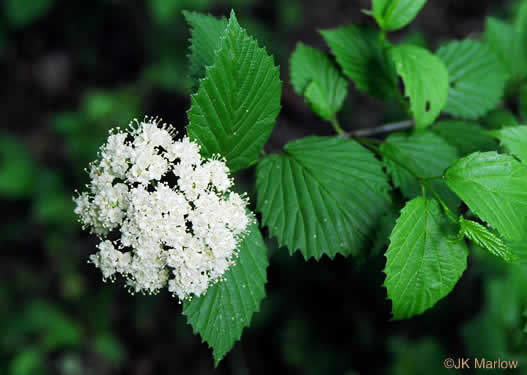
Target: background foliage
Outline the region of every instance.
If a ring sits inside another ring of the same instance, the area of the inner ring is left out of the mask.
[[[84,4],[62,0],[5,0],[0,6],[0,66],[2,78],[0,109],[4,119],[0,133],[0,196],[4,213],[0,230],[2,253],[0,295],[0,372],[11,375],[40,374],[148,374],[152,373],[195,374],[265,374],[276,372],[295,374],[400,374],[445,373],[442,364],[446,356],[511,356],[527,362],[524,330],[527,315],[526,274],[521,267],[512,267],[474,247],[467,262],[472,264],[452,293],[426,314],[408,321],[390,322],[391,309],[384,283],[382,251],[366,263],[336,255],[334,260],[304,261],[302,254],[318,258],[319,241],[310,243],[292,256],[274,240],[268,243],[272,262],[268,272],[267,297],[242,339],[215,371],[208,349],[185,323],[181,305],[165,293],[158,296],[131,296],[122,288],[103,284],[98,271],[85,261],[94,248],[94,240],[81,231],[73,215],[72,193],[87,180],[81,169],[93,159],[109,128],[145,114],[157,114],[183,130],[191,87],[187,58],[189,34],[181,10],[209,11],[216,15],[226,15],[235,7],[240,23],[273,55],[285,83],[289,77],[288,58],[299,40],[306,44],[301,60],[321,59],[307,45],[327,51],[326,41],[348,78],[358,77],[370,62],[384,64],[376,53],[363,60],[342,60],[337,53],[345,37],[367,43],[370,37],[357,28],[343,35],[329,29],[353,23],[374,25],[375,20],[357,11],[371,6],[369,1],[152,0],[146,1],[95,0]],[[470,33],[482,34],[504,63],[508,74],[519,79],[507,92],[521,92],[519,105],[492,112],[477,124],[463,125],[463,131],[480,134],[479,127],[527,120],[527,86],[522,86],[526,65],[517,51],[526,36],[524,23],[510,24],[517,14],[527,20],[527,5],[516,2],[461,1],[429,1],[410,27],[394,33],[394,39],[435,50],[446,39],[462,39]],[[286,142],[310,134],[325,135],[333,133],[327,122],[338,109],[344,130],[374,126],[405,117],[399,108],[383,102],[382,82],[392,82],[393,76],[379,77],[379,83],[355,81],[359,90],[381,98],[373,102],[352,89],[346,98],[341,94],[346,82],[332,74],[336,62],[327,59],[323,72],[307,71],[309,85],[305,88],[301,77],[283,85],[282,110],[266,151],[280,150]],[[474,109],[463,104],[463,90],[481,84],[484,70],[473,76],[450,74],[461,99],[449,96],[446,109],[468,119],[493,106],[492,89]],[[454,43],[444,46],[437,54],[449,68],[449,50],[464,51],[468,60],[483,59],[482,68],[497,63],[477,44]],[[383,18],[382,2],[375,18],[386,29],[398,29],[409,22],[393,11],[389,19]],[[428,132],[419,143],[448,156],[457,152]],[[522,135],[497,133],[496,138],[522,160],[524,151],[513,143]],[[416,195],[411,176],[399,175],[401,191],[408,197]],[[456,146],[459,157],[473,152],[461,136],[449,143]],[[459,129],[459,122],[440,122],[431,131],[444,137],[444,128]],[[385,146],[386,153],[408,141],[394,136]],[[315,138],[288,145],[292,155],[298,152]],[[495,148],[494,138],[478,135],[481,147]],[[242,186],[255,176],[253,169],[236,177]],[[305,95],[308,103],[325,102],[312,113],[297,93]],[[384,221],[389,232],[396,219],[388,215]],[[354,150],[345,140],[340,147],[353,154]],[[330,97],[323,96],[329,86],[336,90]],[[277,234],[280,243],[286,242],[287,233]],[[432,109],[435,101],[447,99],[430,97]],[[418,148],[405,150],[418,155]],[[192,71],[193,78],[204,72]]]

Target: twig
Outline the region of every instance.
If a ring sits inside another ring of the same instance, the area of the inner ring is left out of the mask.
[[[407,120],[399,122],[385,124],[381,126],[377,127],[368,128],[355,130],[348,132],[342,135],[344,137],[368,137],[374,135],[395,131],[408,128],[414,126],[414,120]]]

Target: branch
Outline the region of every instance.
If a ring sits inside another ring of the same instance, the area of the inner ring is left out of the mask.
[[[391,132],[412,127],[414,124],[414,120],[405,120],[405,121],[390,123],[386,124],[376,127],[354,130],[346,133],[341,136],[345,137],[368,137],[374,135]]]

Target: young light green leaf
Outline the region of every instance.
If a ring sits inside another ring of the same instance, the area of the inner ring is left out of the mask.
[[[467,238],[475,243],[479,246],[487,250],[492,254],[510,263],[514,263],[518,261],[518,257],[514,253],[503,241],[503,240],[484,226],[472,220],[467,220],[460,216],[459,225],[460,223],[460,233]]]
[[[306,259],[313,257],[317,260],[325,254],[332,258],[338,253],[345,255],[352,254],[356,256],[376,231],[376,223],[389,206],[389,186],[381,164],[373,155],[353,140],[334,137],[310,137],[288,143],[281,154],[273,154],[263,159],[258,165],[256,182],[258,198],[257,206],[262,215],[262,223],[268,227],[271,236],[276,236],[280,245],[286,245],[291,253],[299,249]]]
[[[449,294],[466,268],[467,264],[468,249],[463,241],[455,240],[456,232],[453,224],[444,213],[436,200],[419,197],[408,202],[403,210],[390,237],[390,245],[386,253],[387,262],[385,270],[386,278],[384,285],[393,304],[392,308],[394,319],[405,319],[422,313],[433,306],[442,298]]]
[[[344,100],[347,94],[347,81],[342,78],[339,78],[337,85],[333,86],[330,81],[322,82],[315,81],[311,82],[305,92],[305,98],[311,106],[314,112],[315,112],[324,120],[330,121],[334,118],[336,113],[341,109]]]
[[[334,64],[323,52],[305,45],[299,42],[290,59],[290,63],[291,81],[297,94],[305,96],[306,100],[316,113],[324,119],[330,121],[335,114],[340,110],[347,94],[347,90],[348,84]]]
[[[191,107],[188,112],[189,124],[187,128],[188,136],[202,145],[202,155],[209,157],[218,153],[226,158],[228,166],[233,172],[250,166],[255,163],[274,126],[276,117],[280,109],[281,82],[279,78],[279,69],[274,65],[273,60],[246,32],[238,23],[232,12],[220,50],[217,53],[214,65],[207,68],[206,78],[201,81],[198,92],[191,97]]]
[[[502,108],[497,108],[492,110],[479,120],[484,127],[488,129],[500,129],[505,126],[514,126],[519,125],[519,123],[515,116],[509,111]]]
[[[478,124],[473,122],[453,120],[444,120],[436,123],[430,128],[433,132],[437,134],[447,141],[451,145],[456,147],[460,156],[464,156],[477,151],[486,151],[497,150],[498,145],[495,139],[486,133],[486,130]]]
[[[501,144],[511,153],[520,159],[523,163],[527,163],[527,126],[512,126],[508,127],[504,127],[499,130],[488,132],[493,135],[500,140]]]
[[[501,155],[495,152],[488,152],[482,153],[476,152],[458,160],[445,172],[445,179],[447,184],[468,206],[474,213],[499,231],[506,240],[522,239],[527,227],[527,174],[527,167],[509,155]]]
[[[527,75],[527,54],[525,51],[525,46],[522,45],[522,39],[520,33],[515,30],[514,26],[499,20],[488,17],[486,25],[486,39],[489,46],[498,56],[508,71],[509,77],[512,81],[516,81],[520,80]]]
[[[373,15],[380,27],[384,30],[391,31],[399,29],[405,26],[411,22],[425,5],[426,0],[372,0],[373,11]]]
[[[429,131],[422,131],[409,136],[399,133],[391,134],[380,147],[384,162],[395,186],[401,189],[404,196],[409,199],[413,199],[421,194],[421,189],[418,179],[408,169],[412,170],[419,177],[428,177],[441,176],[447,167],[451,165],[458,157],[456,149],[439,136]],[[435,179],[428,182],[452,210],[456,210],[459,205],[459,200],[447,187],[441,179]]]
[[[321,33],[343,71],[345,75],[351,79],[359,91],[381,98],[388,98],[393,96],[396,88],[396,76],[394,68],[391,62],[387,57],[383,49],[378,31],[365,26],[349,25],[349,26],[326,30],[321,31]]]
[[[191,28],[190,53],[188,56],[190,61],[190,74],[193,81],[193,88],[197,88],[199,84],[199,79],[205,77],[206,67],[214,64],[216,51],[220,49],[222,37],[224,36],[227,25],[227,19],[223,17],[219,19],[211,15],[202,14],[197,12],[183,11],[184,17]]]
[[[424,49],[413,45],[401,45],[392,47],[390,51],[397,73],[401,76],[405,86],[405,94],[410,100],[410,108],[415,120],[417,128],[424,128],[431,124],[435,120],[446,103],[448,94],[448,72],[443,62],[436,56]]]
[[[248,326],[254,313],[259,311],[260,304],[265,295],[265,285],[267,281],[266,270],[268,266],[267,250],[256,221],[248,227],[249,233],[239,246],[239,255],[236,259],[236,263],[225,274],[223,280],[209,287],[205,295],[184,302],[183,311],[192,327],[195,333],[199,333],[204,341],[212,348],[216,366],[240,338],[244,328]]]
[[[437,55],[445,64],[448,70],[449,84],[449,90],[447,102],[444,111],[454,116],[470,119],[475,119],[483,115],[488,111],[496,106],[503,96],[505,85],[508,75],[503,64],[494,52],[489,49],[487,45],[480,42],[469,40],[453,41],[443,46],[438,50]]]

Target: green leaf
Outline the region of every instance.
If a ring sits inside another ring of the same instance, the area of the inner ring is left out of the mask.
[[[525,316],[521,316],[525,311],[525,302],[527,298],[525,286],[527,282],[525,267],[508,266],[504,275],[499,278],[489,278],[487,274],[483,276],[488,280],[484,286],[485,305],[478,316],[464,327],[464,339],[466,348],[469,355],[476,357],[483,353],[488,358],[511,358],[518,359],[525,358]]]
[[[389,244],[389,237],[394,228],[401,209],[403,205],[395,202],[394,201],[387,211],[381,217],[378,224],[377,228],[377,232],[372,246],[371,255],[374,256],[380,255],[382,250],[383,252]]]
[[[403,36],[400,42],[402,44],[409,44],[417,46],[423,48],[428,49],[429,47],[429,43],[428,43],[426,35],[422,32],[418,31],[413,31]]]
[[[82,335],[83,333],[78,321],[70,318],[54,304],[48,301],[39,300],[35,300],[25,307],[24,314],[24,328],[30,332],[39,335],[41,347],[46,350],[53,351],[66,348],[74,347],[79,347],[82,342]]]
[[[388,347],[393,359],[390,364],[389,370],[385,373],[391,375],[416,375],[420,374],[433,375],[444,375],[445,373],[443,366],[431,366],[430,363],[442,363],[447,356],[438,339],[434,337],[422,337],[410,339],[405,336],[391,336],[388,343]]]
[[[266,270],[268,266],[267,250],[256,220],[250,225],[248,234],[238,247],[239,255],[235,264],[225,274],[223,280],[208,288],[206,294],[184,302],[183,311],[192,327],[195,333],[199,333],[204,341],[212,348],[216,366],[223,357],[230,351],[236,341],[240,340],[243,329],[248,326],[254,313],[259,311],[260,304],[265,295],[265,285],[267,281]]]
[[[515,27],[518,32],[522,33],[526,32],[527,34],[527,1],[523,0],[520,5],[518,10],[515,22]]]
[[[523,165],[511,156],[490,152],[481,153],[476,152],[459,160],[446,171],[445,178],[447,184],[468,206],[473,212],[499,231],[506,240],[521,239],[527,227],[527,176],[527,166]]]
[[[125,348],[118,338],[109,332],[101,332],[94,338],[93,345],[93,350],[99,354],[100,356],[113,364],[118,366],[120,364],[125,360],[126,356],[126,352]]]
[[[0,195],[12,199],[17,199],[28,198],[35,190],[35,185],[37,181],[36,175],[38,171],[38,167],[32,157],[25,145],[20,142],[18,138],[4,134],[0,134]]]
[[[521,118],[524,123],[527,122],[527,85],[523,85],[520,91],[518,107],[518,111]]]
[[[498,56],[508,71],[509,77],[514,82],[520,80],[527,75],[527,55],[522,44],[521,35],[515,30],[514,26],[494,18],[488,17],[486,25],[486,39],[489,46]]]
[[[385,270],[386,276],[385,285],[388,291],[388,296],[393,302],[393,313],[394,319],[402,319],[411,317],[422,313],[433,306],[442,298],[449,294],[466,268],[467,264],[468,249],[463,241],[455,240],[455,228],[441,209],[436,200],[419,197],[407,203],[400,216],[390,237],[390,245],[386,253],[387,262]]]
[[[486,130],[477,123],[464,121],[452,120],[445,120],[435,123],[431,128],[432,131],[440,136],[444,139],[451,145],[456,147],[460,156],[464,156],[477,151],[487,151],[496,150],[498,146],[497,142],[492,137],[486,133]]]
[[[255,164],[274,126],[276,117],[280,109],[281,82],[279,78],[279,69],[274,64],[273,60],[263,48],[259,48],[256,41],[252,38],[240,26],[232,12],[221,47],[217,54],[214,65],[208,68],[206,76],[201,82],[198,92],[191,97],[191,107],[188,112],[189,124],[187,128],[188,135],[202,146],[202,153],[206,158],[218,153],[226,158],[228,166],[233,172]]]
[[[444,172],[458,157],[456,149],[439,136],[429,131],[422,131],[409,136],[399,133],[391,134],[380,147],[384,162],[395,186],[400,188],[405,198],[412,199],[421,195],[421,187],[418,180],[408,169],[409,168],[419,177],[430,177],[441,176]],[[456,210],[460,203],[456,196],[449,190],[442,180],[435,179],[428,182],[451,209]]]
[[[446,103],[448,94],[448,72],[443,62],[436,56],[424,49],[413,45],[400,45],[394,47],[390,50],[395,66],[397,72],[402,78],[405,88],[405,95],[410,98],[410,108],[415,120],[417,128],[424,128],[431,124],[435,120]]]
[[[527,126],[511,126],[509,127],[504,127],[499,130],[494,131],[490,132],[490,133],[500,140],[501,144],[511,153],[520,159],[523,163],[527,163]]]
[[[69,190],[65,188],[67,185],[62,174],[57,171],[50,170],[40,167],[38,175],[38,181],[35,185],[35,189],[38,193],[33,200],[32,211],[32,217],[39,222],[49,226],[54,225],[61,228],[63,232],[70,227],[76,227],[75,223],[76,219],[74,213],[75,205],[71,198],[71,194]]]
[[[518,112],[520,117],[524,123],[527,122],[527,84],[524,84],[519,91]],[[526,50],[527,48],[527,38],[526,40]]]
[[[500,129],[505,126],[512,126],[519,125],[519,123],[515,116],[509,111],[502,108],[497,108],[487,113],[487,115],[480,119],[482,125],[489,129]]]
[[[506,245],[518,258],[519,263],[522,265],[527,265],[527,236],[524,236],[524,238],[520,240],[510,241],[506,241]]]
[[[341,108],[347,93],[348,84],[335,66],[323,52],[305,45],[299,42],[290,59],[290,67],[291,79],[295,92],[300,95],[304,95],[310,105],[316,113],[324,119],[330,121]]]
[[[386,98],[393,97],[396,86],[396,76],[394,68],[384,52],[378,31],[368,27],[353,25],[349,26],[326,30],[320,32],[329,46],[338,63],[342,68],[344,74],[352,80],[359,91],[381,98]]]
[[[318,260],[325,254],[332,258],[338,253],[345,255],[351,254],[356,255],[374,235],[379,218],[388,208],[389,202],[387,178],[383,172],[381,163],[368,151],[353,140],[334,137],[308,137],[287,144],[282,154],[273,154],[263,159],[258,165],[257,176],[258,209],[262,214],[262,223],[269,227],[270,236],[277,236],[280,246],[286,245],[291,253],[299,249],[306,259],[313,257]]]
[[[373,15],[380,27],[384,30],[391,31],[399,29],[405,26],[411,22],[425,5],[426,0],[372,0],[373,11]]]
[[[524,0],[520,6],[517,15],[515,25],[516,31],[519,33],[521,42],[520,43],[523,47],[525,57],[527,54],[527,1]]]
[[[503,95],[508,76],[504,66],[495,53],[489,49],[487,45],[480,42],[469,40],[453,41],[445,45],[438,50],[437,55],[445,64],[448,70],[449,83],[450,87],[446,107],[442,110],[454,116],[470,119],[475,119],[483,115],[498,104]]]
[[[227,24],[227,19],[223,17],[219,19],[211,15],[207,15],[196,12],[183,11],[184,17],[191,28],[190,51],[189,57],[190,63],[190,74],[193,81],[194,88],[197,88],[199,83],[198,81],[205,76],[206,71],[206,67],[213,65],[215,61],[215,54],[220,48],[223,35],[224,37]]]
[[[471,220],[467,220],[462,217],[459,220],[461,234],[481,247],[487,250],[492,254],[510,263],[518,262],[518,258],[510,248],[504,243],[502,239],[481,224]]]
[[[145,4],[150,7],[151,18],[154,24],[158,25],[164,28],[172,27],[176,27],[179,32],[180,13],[185,9],[191,9],[195,11],[202,10],[211,9],[213,0],[150,0]],[[164,29],[163,32],[168,33]]]
[[[37,349],[30,347],[22,348],[22,350],[17,350],[15,355],[10,359],[9,364],[9,375],[32,375],[37,373],[41,374],[45,367],[44,364],[45,360],[42,353]]]

